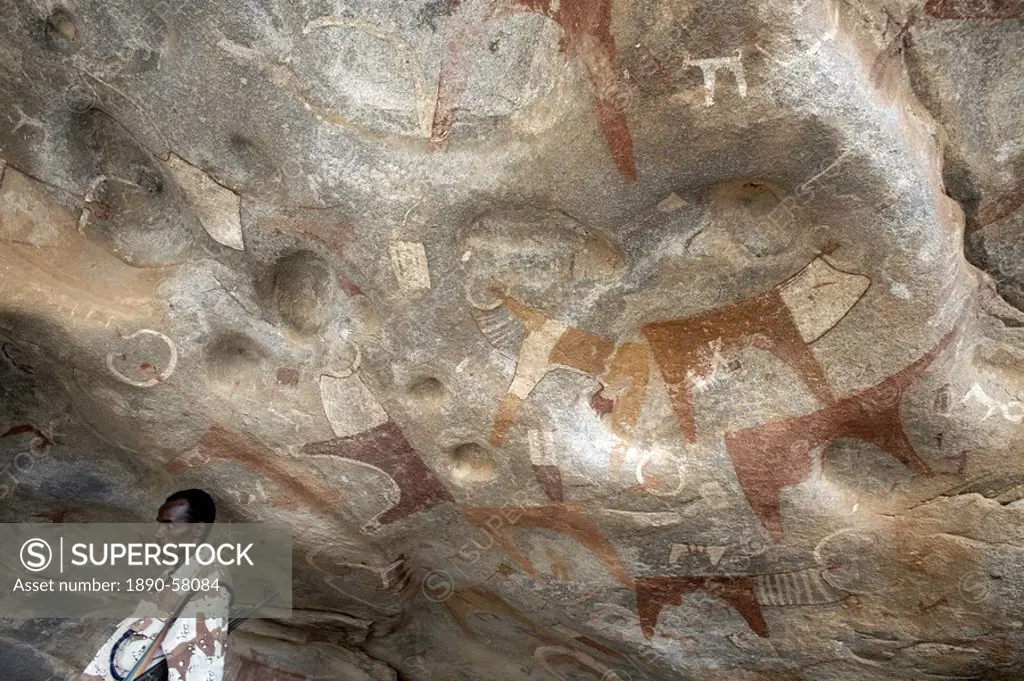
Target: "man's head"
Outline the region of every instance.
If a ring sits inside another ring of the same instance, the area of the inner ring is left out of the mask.
[[[189,489],[176,492],[170,495],[159,509],[157,520],[161,525],[159,537],[163,543],[180,543],[200,541],[209,533],[210,527],[216,520],[216,506],[211,496],[205,491],[198,489]]]

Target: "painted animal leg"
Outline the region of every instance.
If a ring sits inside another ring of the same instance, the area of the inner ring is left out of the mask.
[[[499,406],[492,431],[491,438],[492,444],[498,445],[503,442],[522,404],[537,384],[553,367],[549,359],[552,351],[568,327],[564,324],[555,320],[548,319],[535,331],[529,333],[523,343],[514,377],[506,395]]]
[[[781,298],[776,296],[779,310],[775,318],[780,325],[772,329],[768,337],[769,347],[765,348],[792,368],[814,396],[824,404],[829,404],[835,400],[834,394],[821,365],[801,336],[796,324]]]
[[[634,438],[634,431],[642,413],[650,371],[646,344],[631,342],[620,346],[613,357],[610,369],[600,380],[606,387],[603,393],[613,401],[611,416],[611,431],[616,438],[611,455],[611,467],[617,471],[624,464],[629,447]]]

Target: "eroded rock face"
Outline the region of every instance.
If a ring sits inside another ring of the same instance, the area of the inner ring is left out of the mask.
[[[446,679],[1019,679],[1024,672],[1021,596],[1024,409],[1022,30],[1020,3],[958,0],[907,3],[595,1],[276,3],[0,2],[0,392],[4,522],[148,520],[169,491],[200,485],[218,497],[225,518],[295,524],[295,619],[255,623],[233,637],[232,679]],[[85,663],[98,632],[73,622],[3,624],[3,666],[18,679],[57,677]]]

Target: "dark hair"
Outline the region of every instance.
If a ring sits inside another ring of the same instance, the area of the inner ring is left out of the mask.
[[[189,489],[176,492],[167,497],[165,503],[181,500],[187,501],[189,522],[213,524],[216,517],[216,506],[212,497],[206,492],[200,489]]]

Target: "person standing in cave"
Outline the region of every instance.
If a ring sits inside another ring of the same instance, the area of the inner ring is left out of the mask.
[[[78,681],[134,681],[152,666],[145,663],[130,680],[126,678],[158,640],[153,660],[163,659],[167,664],[167,681],[223,681],[229,622],[227,615],[233,595],[223,570],[199,567],[194,564],[172,566],[161,576],[168,580],[173,576],[217,579],[218,589],[198,596],[173,592],[150,594],[137,612],[141,611],[144,604],[151,613],[155,603],[161,612],[179,612],[184,600],[192,596],[192,604],[201,603],[200,612],[224,612],[224,617],[199,616],[195,617],[150,617],[134,615],[125,619],[104,643],[81,675]],[[208,536],[216,517],[216,506],[211,496],[203,490],[191,489],[172,493],[158,511],[157,521],[161,524],[157,539],[162,544],[202,543]]]

